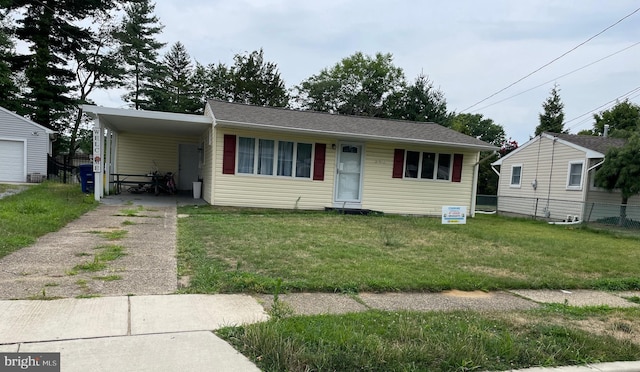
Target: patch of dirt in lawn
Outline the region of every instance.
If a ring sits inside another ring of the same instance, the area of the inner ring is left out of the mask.
[[[574,321],[570,322],[578,328],[591,333],[604,336],[611,336],[617,339],[622,340],[629,341],[634,343],[640,345],[640,320],[630,320],[617,316],[614,316],[602,319],[594,319]]]

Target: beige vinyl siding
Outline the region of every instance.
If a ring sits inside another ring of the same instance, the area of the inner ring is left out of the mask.
[[[179,184],[178,164],[178,144],[193,144],[198,145],[199,141],[197,137],[164,136],[123,132],[118,134],[117,153],[117,168],[114,173],[129,174],[147,174],[157,170],[161,173],[173,172],[175,176],[176,184]]]
[[[529,215],[545,216],[545,211],[549,211],[549,217],[553,219],[564,219],[568,215],[582,217],[584,195],[587,185],[585,176],[588,163],[584,152],[550,139],[542,136],[533,143],[507,159],[502,164],[500,168],[498,211]],[[578,190],[567,190],[569,163],[575,161],[583,161],[582,189]],[[513,165],[522,165],[521,184],[519,188],[511,187],[511,169]],[[533,189],[532,182],[537,179],[537,188]]]
[[[442,206],[450,205],[471,207],[473,172],[474,165],[477,160],[478,152],[466,152],[451,148],[419,147],[412,147],[374,143],[367,143],[365,151],[366,158],[364,163],[363,193],[362,208],[386,212],[387,213],[430,215],[441,215]],[[394,151],[395,147],[411,151],[445,153],[451,154],[460,153],[464,155],[461,182],[441,181],[399,178],[392,178]]]
[[[291,209],[295,208],[306,209],[321,209],[332,206],[335,160],[335,151],[331,146],[337,141],[327,138],[291,135],[272,132],[221,129],[217,129],[215,144],[215,168],[213,178],[214,195],[212,204],[217,205]],[[324,181],[313,181],[311,177],[307,179],[291,177],[265,176],[238,174],[232,175],[222,174],[223,150],[224,134],[256,138],[311,143],[323,143],[327,145]]]

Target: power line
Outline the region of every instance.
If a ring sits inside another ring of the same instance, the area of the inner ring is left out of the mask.
[[[527,78],[562,58],[605,32],[623,21],[627,18],[640,11],[640,8],[638,8],[633,11],[606,28],[574,47],[569,50],[558,57],[554,58],[554,59],[524,76],[512,83],[494,93],[470,106],[461,111],[464,112],[493,97],[502,92],[508,89]]]
[[[538,88],[572,74],[586,68],[629,49],[640,44],[640,42],[636,42],[636,43],[615,52],[588,64],[552,79],[528,89],[520,92],[513,95],[492,103],[475,110],[471,112],[474,113],[511,99],[528,92]]]
[[[579,119],[585,116],[593,113],[613,103],[618,101],[624,97],[629,96],[640,91],[640,86],[639,86],[624,94],[620,96],[616,97],[616,98],[601,105],[596,108],[589,111],[583,114],[563,122],[563,126],[571,122]],[[578,126],[584,122],[582,121],[567,128],[567,130],[572,129]]]

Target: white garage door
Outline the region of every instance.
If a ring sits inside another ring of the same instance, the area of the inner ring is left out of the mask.
[[[25,182],[25,177],[24,142],[20,141],[0,140],[0,181],[19,182]]]

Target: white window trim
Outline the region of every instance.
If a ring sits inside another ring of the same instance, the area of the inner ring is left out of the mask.
[[[521,188],[523,175],[523,165],[521,164],[512,164],[511,167],[511,171],[509,180],[509,184],[510,188]],[[520,169],[520,176],[519,181],[521,181],[517,184],[512,184],[513,178],[513,169],[517,167],[521,168]]]
[[[311,142],[301,142],[288,140],[268,138],[243,136],[237,136],[236,141],[236,155],[235,174],[242,176],[250,176],[276,178],[284,179],[307,180],[313,180],[315,161],[314,163],[315,143]],[[259,174],[258,171],[259,146],[260,140],[270,140],[274,142],[273,164],[272,168],[273,174]],[[238,168],[239,164],[240,138],[249,138],[254,139],[253,169],[253,173],[239,172]],[[293,156],[291,176],[278,175],[277,172],[279,145],[280,140],[281,142],[293,142]],[[296,175],[297,153],[299,143],[307,144],[311,144],[311,164],[309,177],[299,177]]]
[[[570,190],[581,191],[583,187],[585,175],[585,171],[584,160],[576,160],[574,161],[570,161],[568,164],[567,169],[566,190]],[[571,171],[571,167],[576,164],[581,164],[580,184],[576,186],[577,185],[570,185]]]
[[[402,172],[404,180],[411,180],[433,182],[452,182],[453,169],[454,155],[453,153],[441,153],[446,155],[450,155],[448,180],[438,179],[437,177],[439,160],[440,158],[440,153],[432,151],[428,151],[410,150],[405,149],[403,168]],[[410,177],[406,177],[406,167],[408,158],[406,153],[410,151],[419,153],[419,159],[416,178]],[[422,168],[424,153],[433,153],[436,155],[434,161],[434,165],[433,178],[422,178]]]

